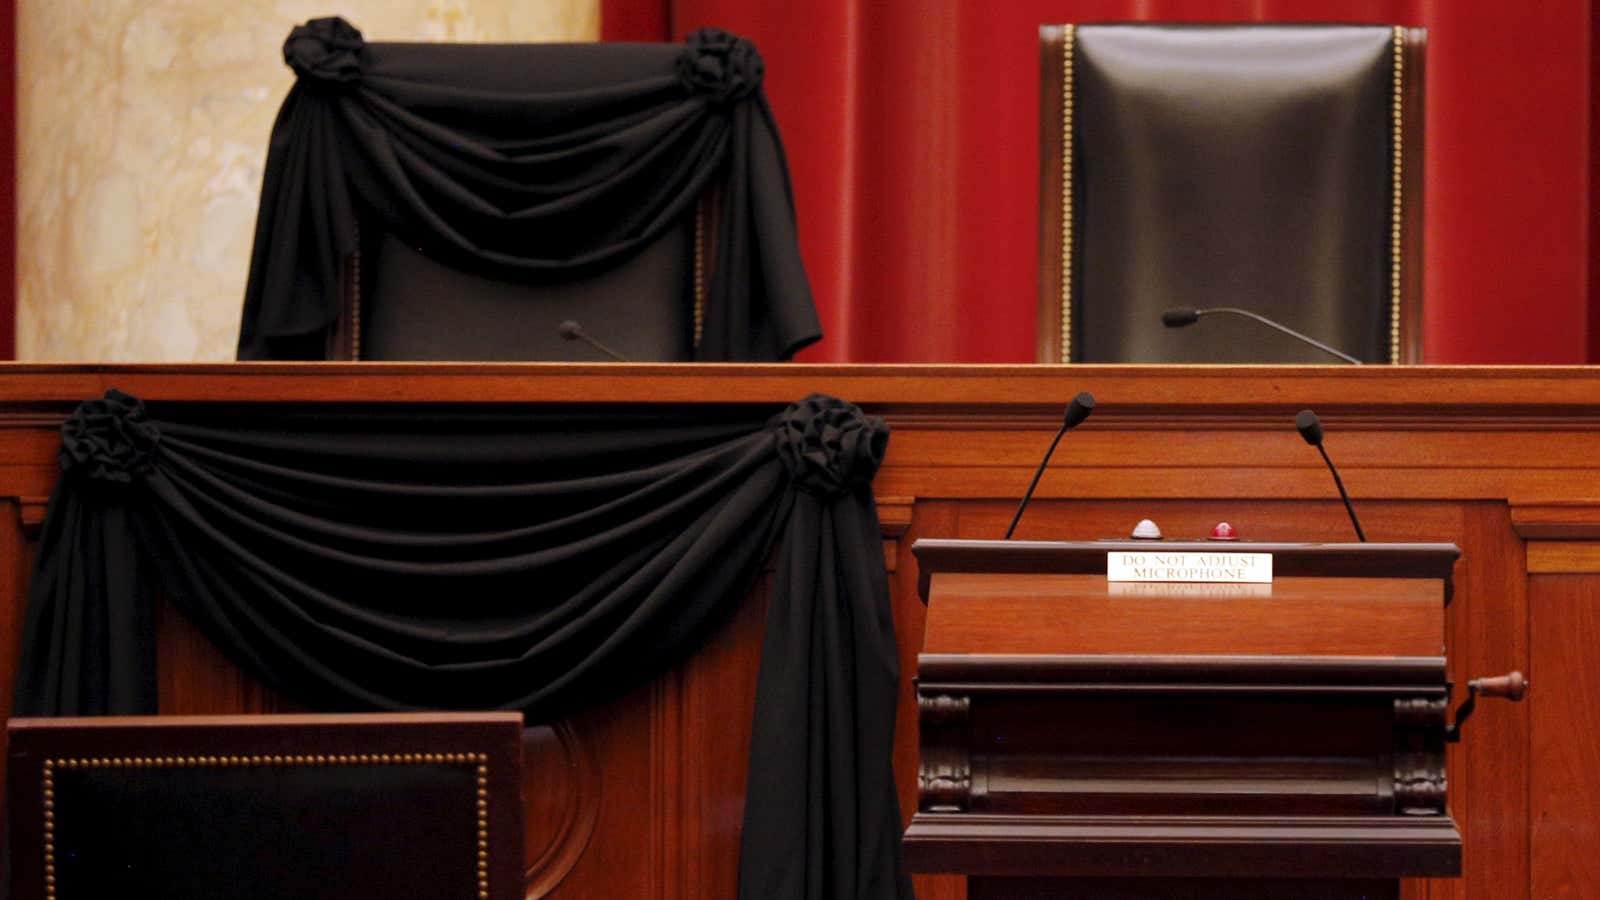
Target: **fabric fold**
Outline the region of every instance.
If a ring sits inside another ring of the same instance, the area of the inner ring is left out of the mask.
[[[441,411],[437,408],[227,411],[175,403],[150,412],[138,399],[114,390],[81,406],[63,426],[62,474],[49,505],[31,585],[15,708],[16,715],[153,714],[158,708],[153,600],[159,591],[239,666],[307,706],[326,710],[512,708],[546,719],[626,690],[687,657],[748,593],[771,555],[778,570],[762,647],[740,878],[745,898],[910,898],[900,859],[900,818],[891,767],[898,661],[871,482],[887,445],[887,426],[835,397],[813,395],[778,412],[617,411],[604,417],[536,410]]]
[[[709,265],[704,330],[718,339],[700,342],[699,360],[780,360],[822,336],[796,241],[794,200],[774,120],[761,87],[765,66],[752,42],[716,29],[697,30],[682,47],[649,44],[485,45],[367,43],[349,22],[327,17],[294,28],[284,46],[285,62],[298,76],[273,125],[241,321],[238,359],[322,359],[326,336],[342,312],[341,273],[361,234],[389,231],[443,265],[503,281],[541,283],[584,277],[624,262],[694,213],[702,195],[715,183],[722,193],[716,261]]]

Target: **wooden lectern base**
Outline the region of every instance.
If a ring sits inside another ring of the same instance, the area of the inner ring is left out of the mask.
[[[929,605],[918,668],[919,804],[904,838],[911,871],[968,875],[969,900],[1399,900],[1399,879],[1459,875],[1462,839],[1448,808],[1446,784],[1449,690],[1443,637],[1457,547],[1449,544],[1235,544],[1223,552],[1206,543],[916,541],[920,585]],[[1113,582],[1107,577],[1112,553],[1167,566],[1256,564],[1271,555],[1271,583]]]
[[[1209,879],[1043,878],[973,876],[968,879],[968,900],[1136,900],[1399,900],[1398,880]]]

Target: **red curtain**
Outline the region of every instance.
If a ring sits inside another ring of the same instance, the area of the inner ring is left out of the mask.
[[[1589,259],[1593,262],[1600,261],[1600,117],[1592,112],[1600,102],[1600,97],[1596,93],[1596,85],[1600,85],[1600,24],[1600,8],[1591,3],[1590,58],[1590,143],[1589,148],[1591,163],[1590,198]],[[1590,278],[1589,290],[1588,360],[1591,364],[1600,363],[1600,278]]]
[[[1026,362],[1034,359],[1037,186],[1037,25],[1061,21],[1354,21],[1419,25],[1429,28],[1426,135],[1425,360],[1436,363],[1579,363],[1589,354],[1590,0],[1214,0],[915,0],[810,0],[798,3],[750,3],[746,0],[603,0],[604,36],[611,40],[673,40],[702,25],[720,26],[756,40],[768,64],[767,87],[787,144],[799,207],[801,242],[828,337],[800,358],[828,362]]]

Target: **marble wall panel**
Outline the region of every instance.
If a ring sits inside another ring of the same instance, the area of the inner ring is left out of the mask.
[[[18,359],[37,361],[215,361],[232,359],[267,140],[273,118],[293,79],[281,58],[281,43],[292,25],[321,15],[341,15],[361,29],[368,40],[509,41],[594,40],[598,34],[598,0],[234,0],[18,0]]]

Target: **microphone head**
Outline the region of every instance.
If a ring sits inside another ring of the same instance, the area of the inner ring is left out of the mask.
[[[1065,427],[1070,429],[1080,424],[1089,417],[1095,406],[1095,398],[1091,393],[1084,391],[1076,395],[1070,403],[1065,414]]]
[[[1320,446],[1323,440],[1323,430],[1319,419],[1312,410],[1306,409],[1298,413],[1296,417],[1296,427],[1302,437],[1309,445]]]
[[[570,319],[561,321],[557,328],[558,333],[564,340],[576,340],[582,332],[581,326],[575,321]]]
[[[1193,324],[1199,320],[1200,310],[1193,308],[1174,308],[1164,311],[1161,315],[1161,319],[1164,326],[1169,327],[1181,327]]]

